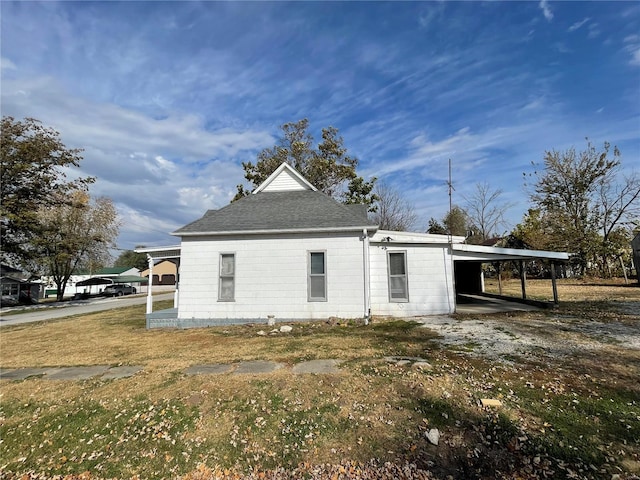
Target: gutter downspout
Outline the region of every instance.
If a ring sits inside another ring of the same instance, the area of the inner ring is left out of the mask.
[[[149,271],[148,284],[147,300],[146,305],[146,314],[152,313],[153,309],[152,289],[153,279],[153,269],[154,263],[153,259],[151,255],[147,254],[147,258]]]
[[[368,325],[371,316],[370,299],[370,243],[367,229],[363,229],[363,258],[364,280],[364,317],[365,325]]]

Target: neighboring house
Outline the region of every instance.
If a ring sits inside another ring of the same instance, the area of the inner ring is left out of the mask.
[[[153,266],[153,274],[152,285],[175,285],[177,277],[177,265],[173,261],[167,260],[163,260]],[[150,269],[141,271],[140,276],[149,278],[150,273]]]
[[[640,284],[640,233],[637,233],[631,243],[633,254],[633,261],[636,273],[636,278]]]
[[[95,272],[92,276],[96,277],[113,278],[121,276],[140,276],[140,270],[135,267],[110,267],[101,269]]]
[[[2,264],[0,267],[0,276],[1,302],[2,306],[14,305],[20,303],[37,303],[42,295],[42,283],[28,273],[18,269]]]
[[[369,319],[372,315],[400,317],[454,313],[457,280],[465,291],[476,292],[480,287],[480,262],[520,259],[549,254],[546,258],[566,260],[568,255],[549,252],[531,252],[524,254],[511,249],[463,245],[464,237],[379,230],[367,217],[367,207],[363,205],[345,205],[320,192],[289,165],[284,163],[250,195],[217,210],[210,210],[201,218],[177,230],[174,235],[181,237],[181,246],[138,249],[153,259],[179,258],[179,289],[176,295],[176,310],[151,315],[151,300],[147,304],[148,326],[174,326],[185,327],[258,322],[320,319],[332,317]]]

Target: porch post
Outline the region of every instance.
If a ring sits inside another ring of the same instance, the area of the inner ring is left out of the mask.
[[[176,267],[175,285],[174,300],[174,308],[178,308],[179,304],[179,274],[180,264],[179,260],[175,263]]]
[[[519,263],[519,267],[521,280],[522,296],[523,299],[526,299],[526,271],[524,265],[524,261],[520,259]]]
[[[149,273],[148,287],[146,307],[146,314],[149,314],[153,312],[152,286],[153,282],[153,269],[154,263],[153,259],[151,255],[147,254]]]
[[[551,261],[551,266],[550,264],[551,272],[552,287],[553,293],[554,305],[558,305],[559,304],[558,297],[555,266],[555,262]]]

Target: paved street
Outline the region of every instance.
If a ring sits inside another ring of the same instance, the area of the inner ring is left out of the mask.
[[[102,298],[67,302],[62,306],[55,306],[55,304],[43,304],[25,309],[24,313],[17,313],[4,316],[0,312],[0,327],[62,318],[70,316],[87,314],[91,313],[136,305],[144,305],[147,299],[146,295],[137,295],[124,297]],[[155,302],[163,300],[170,300],[174,298],[173,292],[153,296]]]

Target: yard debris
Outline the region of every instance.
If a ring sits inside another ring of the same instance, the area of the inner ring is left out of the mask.
[[[432,444],[437,446],[439,442],[440,437],[440,433],[438,429],[435,428],[430,430],[424,433],[428,441]]]
[[[293,327],[286,325],[284,325],[280,327],[279,331],[282,333],[288,333],[292,331],[293,329]]]
[[[407,462],[403,463],[382,462],[378,460],[372,460],[365,463],[346,461],[341,464],[312,464],[305,462],[292,469],[277,467],[273,469],[263,470],[256,468],[249,472],[217,466],[211,468],[203,464],[198,465],[195,470],[176,478],[180,480],[293,480],[301,478],[312,480],[366,480],[385,479],[408,480],[433,480],[437,478],[430,472],[419,468],[416,464]],[[52,476],[33,472],[28,473],[18,478],[26,480],[102,480],[102,478],[87,471],[81,474],[61,475]],[[140,479],[137,475],[129,478]]]
[[[425,361],[417,361],[411,365],[415,368],[422,370],[432,369],[432,365]]]
[[[480,400],[483,407],[500,407],[502,406],[502,402],[497,399],[493,399],[485,398]]]
[[[265,331],[263,330],[261,330],[257,332],[257,335],[260,336],[265,336],[267,335]]]

